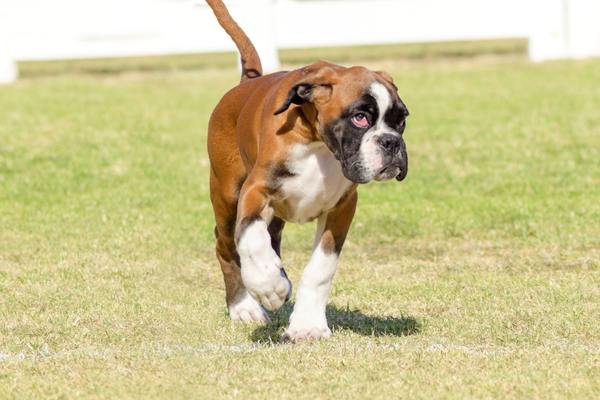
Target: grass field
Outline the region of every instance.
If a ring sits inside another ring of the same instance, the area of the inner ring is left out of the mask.
[[[334,284],[328,314],[334,337],[328,341],[290,345],[278,343],[291,309],[286,305],[267,326],[234,324],[227,319],[222,280],[213,252],[205,136],[210,110],[238,76],[236,69],[138,72],[99,76],[81,74],[25,79],[10,87],[0,87],[0,398],[410,398],[598,398],[600,381],[600,60],[533,64],[517,60],[497,62],[464,60],[423,63],[387,62],[383,65],[394,77],[412,113],[406,135],[411,163],[407,181],[372,184],[360,188],[358,209]],[[313,225],[285,227],[282,258],[294,283],[309,257]]]

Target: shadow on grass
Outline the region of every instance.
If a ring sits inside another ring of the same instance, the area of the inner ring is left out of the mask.
[[[420,333],[421,326],[415,318],[408,316],[395,317],[393,316],[377,316],[365,315],[361,311],[339,308],[334,305],[328,305],[326,310],[328,322],[331,329],[334,334],[338,331],[343,330],[349,330],[355,333],[365,336],[406,336]],[[250,339],[255,342],[264,343],[276,343],[281,342],[281,338],[284,330],[288,323],[290,315],[293,309],[293,304],[287,302],[281,309],[270,314],[271,322],[265,325],[259,327],[252,332]]]

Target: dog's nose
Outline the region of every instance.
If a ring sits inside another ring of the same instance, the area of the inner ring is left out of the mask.
[[[400,136],[386,133],[381,135],[378,139],[379,145],[389,154],[395,155],[399,151],[401,143],[401,139]]]

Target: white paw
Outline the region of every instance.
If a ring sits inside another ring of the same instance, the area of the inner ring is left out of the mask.
[[[281,266],[279,258],[275,254],[275,258],[269,261],[263,260],[253,264],[252,260],[241,261],[242,265],[241,272],[244,284],[249,293],[263,305],[267,309],[272,311],[278,309],[286,302],[290,295],[292,286]]]
[[[247,227],[238,247],[241,264],[241,275],[245,286],[249,293],[263,305],[267,310],[275,310],[281,307],[291,294],[291,283],[286,276],[280,259],[271,246],[271,241],[264,221],[258,221]]]
[[[313,339],[313,340],[331,338],[331,330],[329,329],[325,315],[318,315],[307,313],[299,313],[293,312],[290,318],[290,324],[282,337],[283,341],[292,342],[296,342]]]
[[[266,322],[270,320],[264,309],[260,305],[257,301],[245,291],[237,297],[232,304],[228,305],[230,318],[235,321],[252,322]]]

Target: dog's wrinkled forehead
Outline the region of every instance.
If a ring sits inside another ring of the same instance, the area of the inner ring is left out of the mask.
[[[363,99],[373,104],[371,106],[374,110],[373,120],[372,124],[382,129],[396,129],[409,113],[406,107],[398,95],[380,82],[376,81],[370,84]]]
[[[393,102],[392,97],[389,91],[382,83],[378,82],[374,82],[369,86],[368,91],[368,95],[373,96],[377,106],[379,117],[384,116],[391,110]]]

